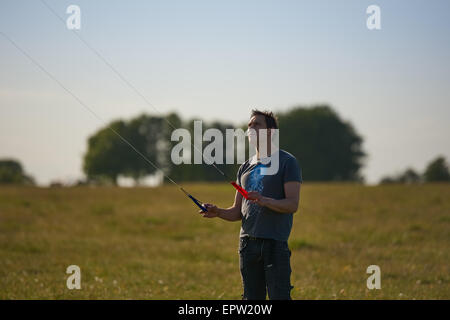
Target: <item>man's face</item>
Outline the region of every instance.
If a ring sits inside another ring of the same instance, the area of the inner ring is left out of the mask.
[[[251,118],[248,124],[248,129],[253,129],[258,133],[259,133],[259,129],[267,129],[265,118],[263,115],[256,115],[252,117]]]
[[[265,118],[263,115],[256,115],[251,117],[248,124],[249,134],[249,138],[250,144],[252,139],[256,140],[257,145],[259,145],[259,130],[262,129],[267,129]],[[254,129],[256,133],[256,137],[250,136],[251,133],[250,129]]]
[[[248,126],[249,131],[252,129],[256,131],[256,137],[252,137],[257,139],[257,147],[260,152],[262,152],[263,159],[268,153],[266,152],[273,152],[274,150],[272,143],[272,133],[270,128],[268,130],[264,115],[256,115],[251,117]],[[270,167],[265,167],[263,175],[272,175],[277,173],[279,168],[279,157],[278,153],[275,153],[270,162]],[[264,146],[264,136],[261,136],[262,141],[263,145],[261,145],[259,140],[260,134],[259,130],[265,130],[266,138],[266,146]],[[278,140],[277,140],[274,146],[278,146]],[[251,139],[250,132],[249,133],[249,140]],[[275,136],[277,139],[278,135]]]

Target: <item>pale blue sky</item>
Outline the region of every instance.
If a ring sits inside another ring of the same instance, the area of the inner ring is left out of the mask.
[[[377,182],[383,175],[397,172],[410,166],[422,172],[427,163],[438,155],[444,155],[450,161],[449,127],[450,111],[450,1],[153,1],[67,1],[45,0],[62,18],[67,19],[66,9],[71,3],[81,7],[81,36],[95,48],[161,112],[176,111],[185,118],[218,119],[238,124],[248,120],[250,109],[256,107],[282,111],[296,105],[327,103],[337,110],[343,119],[351,121],[365,140],[364,146],[369,156],[363,173],[369,183]],[[18,158],[41,185],[57,179],[68,180],[82,177],[82,156],[86,150],[86,138],[102,125],[4,38],[0,36],[0,156]],[[0,0],[0,29],[38,61],[51,73],[107,121],[118,118],[130,118],[142,112],[155,112],[90,51],[39,1]],[[381,30],[371,31],[366,28],[366,7],[375,3],[381,7]]]

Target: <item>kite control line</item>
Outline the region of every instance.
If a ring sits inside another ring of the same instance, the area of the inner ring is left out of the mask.
[[[249,199],[248,194],[248,193],[243,187],[239,186],[236,182],[232,181],[230,181],[230,183],[244,198],[248,200]],[[213,163],[212,162],[212,166],[228,180],[230,180],[228,176]]]
[[[119,77],[122,82],[136,93],[144,102],[158,113],[161,112],[133,85],[109,62],[91,45],[77,32],[74,30],[72,30],[73,34],[92,52],[108,67]],[[215,169],[222,174],[245,199],[248,199],[248,194],[246,190],[237,184],[227,177],[225,173],[221,170],[213,163],[212,164]],[[65,25],[66,23],[65,19],[59,16],[53,8],[47,4],[45,0],[41,0],[44,6],[50,11]],[[199,201],[187,193],[183,190],[186,194],[189,197],[203,210],[204,208],[199,205]],[[176,129],[174,125],[168,120],[165,118],[163,119],[174,129]],[[198,151],[200,151],[196,146],[191,143],[192,146]],[[172,179],[169,178],[170,181],[174,183]],[[13,40],[9,39],[11,42]],[[18,50],[22,51],[21,49]]]
[[[98,114],[58,80],[55,76],[49,72],[44,67],[3,32],[0,31],[0,35],[4,36],[9,42],[40,69],[78,102],[82,106],[96,118],[102,122],[106,122]],[[187,192],[177,183],[167,175],[156,165],[137,149],[127,140],[123,137],[115,130],[111,126],[107,125],[107,127],[125,143],[131,147],[135,152],[156,169],[161,171],[166,178],[172,183],[180,188],[180,190],[196,204],[203,212],[207,212],[207,208],[197,199]],[[77,33],[73,33],[93,52],[113,71],[118,75],[121,80],[131,88],[150,106],[157,111],[155,107],[133,86],[109,63],[91,46]],[[246,190],[231,180],[231,185],[246,199],[248,199],[248,194]],[[45,1],[41,0],[44,5],[50,10],[64,23],[65,21],[60,17],[56,13]],[[212,166],[229,181],[230,181],[226,174],[213,163]],[[164,120],[174,129],[176,128],[166,119]],[[197,151],[196,146],[191,143]]]
[[[100,116],[77,96],[65,86],[56,78],[49,72],[38,62],[25,51],[20,47],[9,37],[4,33],[0,30],[0,35],[2,35],[14,46],[24,55],[40,69],[78,102],[82,106],[101,122],[106,122]],[[147,162],[157,170],[160,170],[167,179],[173,184],[179,187],[182,192],[186,194],[203,212],[207,212],[206,207],[198,200],[190,194],[184,190],[181,186],[167,175],[155,164],[150,160],[135,147],[126,139],[110,126],[108,124],[107,127],[125,143],[130,147],[140,156]]]

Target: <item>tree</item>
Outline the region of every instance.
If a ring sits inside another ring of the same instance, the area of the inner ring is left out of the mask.
[[[204,148],[214,141],[204,141],[202,136],[202,164],[194,164],[194,154],[199,152],[194,146],[194,120],[191,120],[184,122],[177,118],[178,128],[184,128],[189,131],[191,139],[189,145],[191,164],[183,164],[175,165],[170,160],[170,154],[172,147],[181,142],[177,141],[172,141],[168,150],[170,165],[170,167],[168,171],[171,177],[178,181],[226,181],[226,179],[211,165],[205,163],[204,158]],[[239,164],[226,164],[226,129],[234,129],[234,125],[215,121],[217,122],[209,123],[202,122],[202,133],[211,128],[217,129],[222,133],[223,139],[223,155],[222,164],[215,163],[216,167],[223,171],[227,176],[234,180]],[[168,138],[170,142],[170,134]]]
[[[167,129],[165,128],[166,124],[162,117],[156,117],[143,114],[128,121],[121,120],[115,121],[100,130],[88,139],[88,150],[84,157],[83,169],[85,173],[90,181],[99,181],[106,180],[116,185],[119,175],[133,178],[136,184],[139,184],[140,179],[145,176],[155,173],[158,167],[164,168],[164,159],[167,146],[163,142],[165,138]]]
[[[33,185],[35,184],[34,179],[30,176],[26,175],[20,162],[16,160],[12,159],[4,159],[0,161],[0,184],[18,184]]]
[[[422,179],[421,175],[411,168],[407,168],[403,173],[395,175],[396,176],[388,176],[384,177],[380,180],[380,184],[403,183],[409,184],[414,183],[418,183],[422,181]]]
[[[117,184],[118,175],[123,172],[124,164],[126,162],[128,155],[128,146],[116,135],[126,136],[125,127],[125,122],[121,120],[118,121],[115,121],[105,128],[101,129],[88,139],[88,150],[84,157],[83,169],[89,180],[91,181],[107,179],[113,184]]]
[[[439,156],[434,160],[429,163],[425,170],[424,175],[425,181],[429,182],[446,181],[450,181],[450,175],[449,170],[444,157],[443,156]]]
[[[421,176],[411,168],[407,168],[404,173],[399,176],[398,181],[402,183],[406,183],[409,184],[413,183],[417,183],[421,181]]]
[[[298,160],[303,171],[303,178],[309,181],[328,181],[332,180],[351,181],[362,181],[363,179],[359,172],[365,155],[362,149],[363,138],[356,131],[351,123],[341,120],[337,113],[328,106],[316,106],[311,108],[297,107],[287,112],[277,114],[280,127],[280,147],[293,154]]]
[[[380,184],[390,184],[395,183],[398,181],[394,178],[389,176],[387,176],[383,177],[380,181]]]
[[[132,177],[135,181],[137,186],[141,178],[156,172],[158,168],[165,169],[165,164],[166,144],[164,144],[165,137],[166,123],[162,117],[157,117],[143,114],[131,120],[126,124],[126,138],[146,159],[130,147],[127,156],[127,160],[121,173],[125,176]]]

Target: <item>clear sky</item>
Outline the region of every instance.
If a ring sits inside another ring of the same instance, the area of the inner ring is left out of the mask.
[[[326,103],[333,107],[344,120],[349,120],[364,139],[364,149],[369,155],[363,173],[369,183],[378,182],[383,175],[392,174],[409,167],[422,172],[427,162],[442,154],[450,161],[450,1],[331,1],[200,1],[194,0],[134,1],[77,1],[45,0],[63,19],[67,19],[66,8],[73,3],[81,8],[81,29],[78,33],[107,60],[162,113],[176,111],[184,118],[218,119],[238,124],[247,121],[252,107],[282,111],[294,106]],[[0,158],[17,158],[40,184],[46,184],[53,180],[68,180],[82,177],[82,157],[86,150],[88,137],[103,125],[4,38],[0,34]],[[128,87],[59,20],[38,0],[0,0],[0,31],[4,32],[106,121],[118,118],[131,118],[143,112],[156,112]],[[368,30],[366,8],[373,3],[381,8],[381,30]]]

